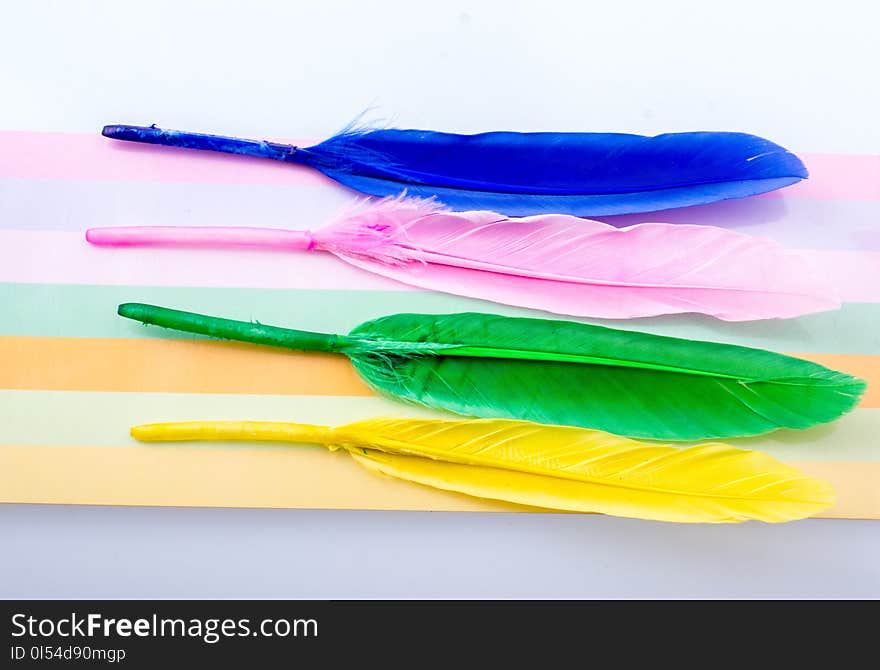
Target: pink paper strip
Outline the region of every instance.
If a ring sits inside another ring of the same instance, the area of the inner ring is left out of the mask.
[[[349,265],[326,253],[312,252],[276,252],[261,250],[206,250],[139,248],[119,249],[95,247],[87,243],[82,232],[26,231],[0,231],[0,281],[21,283],[260,288],[270,289],[407,290],[406,286]]]
[[[90,134],[14,131],[0,131],[0,177],[46,179],[87,179],[107,181],[141,181],[276,184],[326,184],[331,180],[308,168],[279,162],[182,149],[176,149],[109,140],[96,133]],[[865,200],[880,200],[880,155],[801,154],[811,173],[811,178],[794,186],[759,197]],[[294,144],[309,146],[315,140],[284,140]]]
[[[799,153],[810,173],[810,178],[789,187],[757,197],[774,197],[848,200],[880,200],[880,154],[811,154]]]
[[[880,252],[828,250],[827,251],[809,250],[802,252],[838,288],[842,300],[849,302],[880,303]]]
[[[118,249],[94,247],[86,242],[82,233],[49,231],[0,231],[0,282],[76,284],[310,289],[361,290],[415,290],[407,286],[353,267],[329,254],[320,252],[282,252],[239,250],[204,250],[140,248]],[[802,252],[836,284],[844,301],[880,303],[880,252],[807,250]]]

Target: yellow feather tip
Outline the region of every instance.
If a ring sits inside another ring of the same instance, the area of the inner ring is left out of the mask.
[[[304,442],[346,449],[356,461],[371,471],[440,489],[534,507],[675,522],[729,523],[750,520],[783,522],[811,516],[835,504],[831,484],[809,476],[762,453],[713,442],[686,448],[643,443],[593,430],[500,419],[455,420],[376,418],[332,428],[291,423],[251,422],[203,422],[152,424],[132,427],[131,436],[142,441],[201,440],[230,440]]]

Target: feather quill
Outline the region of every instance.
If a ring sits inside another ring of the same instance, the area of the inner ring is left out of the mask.
[[[737,522],[754,519],[773,523],[808,517],[830,507],[835,498],[829,483],[810,477],[761,453],[713,443],[681,449],[666,445],[646,444],[597,431],[508,420],[443,420],[375,418],[333,428],[289,423],[253,422],[198,422],[139,425],[131,429],[132,436],[141,441],[234,440],[310,443],[346,450],[357,462],[372,471],[445,490],[543,508],[677,522]]]
[[[513,220],[489,211],[450,212],[427,200],[388,198],[375,202],[364,202],[328,225],[315,231],[251,228],[175,227],[120,227],[88,229],[85,236],[90,243],[105,246],[214,246],[326,251],[355,266],[418,287],[568,315],[615,319],[689,312],[701,313],[732,321],[793,317],[839,307],[835,291],[804,258],[785,250],[772,241],[708,226],[647,223],[619,229],[607,224],[564,215],[543,215]]]
[[[308,166],[353,189],[374,196],[396,196],[405,191],[417,197],[431,198],[459,210],[487,209],[514,216],[555,213],[589,216],[635,213],[674,208],[754,195],[788,186],[808,177],[806,168],[797,156],[769,140],[739,132],[694,132],[665,134],[652,137],[621,133],[492,132],[467,136],[423,130],[349,129],[314,146],[303,148],[279,143],[127,125],[107,125],[102,135],[115,139],[260,157]]]
[[[600,429],[618,435],[651,439],[694,440],[762,434],[782,427],[803,428],[834,420],[854,407],[865,388],[864,381],[811,362],[758,349],[675,338],[570,322],[506,317],[475,313],[441,315],[399,314],[364,322],[346,335],[322,334],[219,318],[136,303],[120,304],[118,314],[144,323],[221,338],[309,351],[339,352],[348,356],[365,381],[379,392],[425,406],[442,408],[467,416],[511,418]]]

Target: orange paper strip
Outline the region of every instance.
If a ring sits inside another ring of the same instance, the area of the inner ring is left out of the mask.
[[[292,395],[338,395],[361,396],[374,394],[359,377],[347,359],[341,355],[295,352],[241,343],[200,340],[71,338],[0,336],[0,388],[29,390],[118,391],[202,393],[240,393]],[[880,407],[880,356],[845,354],[793,354],[867,380],[869,385],[860,407]]]
[[[190,506],[453,511],[538,511],[531,508],[473,498],[375,475],[361,468],[344,452],[331,453],[321,448],[277,446],[220,447],[191,445],[156,445],[113,448],[85,447],[14,446],[0,446],[0,502],[119,505]],[[799,462],[792,465],[832,482],[838,496],[838,505],[821,516],[837,518],[880,518],[880,462]]]

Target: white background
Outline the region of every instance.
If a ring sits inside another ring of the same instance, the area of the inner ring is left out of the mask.
[[[254,136],[327,137],[368,106],[379,107],[372,115],[400,126],[467,132],[501,129],[656,132],[705,129],[742,130],[762,135],[800,151],[880,153],[880,87],[878,83],[880,10],[875,0],[823,2],[541,1],[192,2],[41,2],[0,2],[0,129],[96,131],[107,122],[139,123]],[[696,527],[574,515],[385,513],[270,510],[93,508],[0,505],[0,596],[15,597],[880,597],[880,522],[812,520],[779,526]]]

